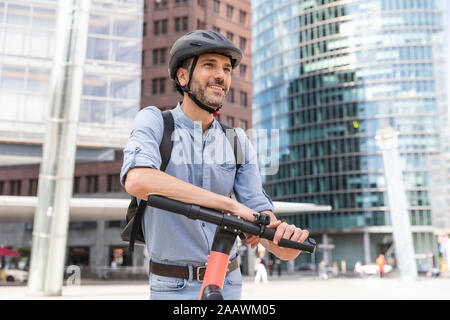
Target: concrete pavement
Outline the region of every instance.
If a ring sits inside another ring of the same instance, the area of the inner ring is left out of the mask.
[[[321,280],[311,276],[306,277],[298,274],[284,275],[280,278],[276,276],[269,277],[269,283],[254,283],[252,278],[244,276],[242,299],[247,300],[450,300],[450,277],[445,277],[432,278],[420,277],[414,282],[401,281],[398,277],[374,278],[331,278],[327,280]],[[149,294],[149,288],[146,281],[115,282],[109,281],[85,281],[79,286],[64,286],[62,296],[50,297],[28,295],[28,288],[24,285],[0,285],[0,300],[103,300],[148,300]]]

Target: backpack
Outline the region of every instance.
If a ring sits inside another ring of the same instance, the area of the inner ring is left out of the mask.
[[[129,242],[129,248],[130,252],[134,252],[134,244],[141,245],[145,245],[145,240],[141,224],[143,215],[147,206],[147,201],[140,199],[139,205],[136,197],[132,196],[131,201],[128,207],[126,217],[126,225],[122,231],[121,236],[122,241]],[[171,137],[174,130],[174,121],[172,113],[168,110],[162,112],[164,127],[163,136],[159,148],[161,156],[161,163],[160,170],[165,171],[170,159],[173,143]],[[229,142],[233,147],[236,163],[236,172],[238,171],[243,159],[242,148],[236,134],[232,136],[226,135]],[[224,124],[220,123],[222,129],[225,134],[228,129],[234,129]],[[235,135],[236,137],[236,143],[233,142]]]

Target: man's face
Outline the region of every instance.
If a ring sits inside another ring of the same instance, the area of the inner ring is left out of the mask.
[[[229,58],[218,54],[205,54],[200,56],[194,71],[190,87],[197,99],[201,102],[209,106],[218,107],[222,104],[225,97],[229,90],[231,83],[231,73],[232,67]]]

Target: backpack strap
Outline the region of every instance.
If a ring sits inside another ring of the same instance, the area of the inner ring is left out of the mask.
[[[163,119],[164,123],[164,128],[162,140],[159,148],[162,160],[160,168],[161,171],[165,171],[171,156],[171,152],[173,147],[172,134],[174,130],[174,119],[172,113],[168,110],[162,112]]]
[[[243,153],[240,141],[234,128],[231,127],[224,124],[220,123],[221,127],[227,138],[227,139],[233,148],[236,164],[236,172],[238,171],[244,159],[243,157]],[[228,130],[233,130],[233,134],[226,134],[230,132],[231,131]]]
[[[161,163],[160,170],[165,171],[171,156],[172,146],[173,148],[173,142],[171,138],[174,130],[174,121],[173,116],[170,110],[162,111],[163,123],[163,135],[161,143],[159,148],[161,156]],[[135,214],[133,223],[130,235],[129,245],[129,249],[132,253],[134,250],[134,245],[139,227],[140,227],[143,215],[147,206],[147,201],[141,199],[138,206]],[[132,203],[134,200],[137,204],[137,198],[132,196]]]

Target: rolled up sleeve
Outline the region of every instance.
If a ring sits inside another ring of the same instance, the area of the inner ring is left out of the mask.
[[[243,130],[236,128],[236,132],[238,136],[244,155],[244,160],[236,174],[234,186],[235,195],[237,201],[258,212],[266,210],[274,211],[274,208],[272,200],[263,189],[256,153],[250,141]]]
[[[159,169],[161,165],[161,157],[159,149],[163,133],[163,121],[161,111],[155,107],[147,107],[138,112],[134,120],[133,127],[130,137],[123,151],[124,155],[120,176],[120,182],[125,188],[125,183],[126,175],[130,169],[137,167],[146,167]]]

